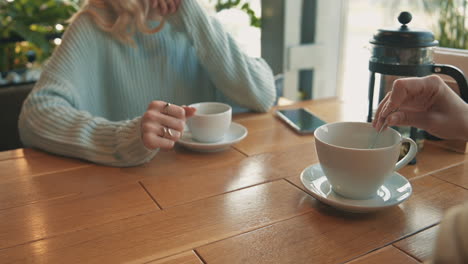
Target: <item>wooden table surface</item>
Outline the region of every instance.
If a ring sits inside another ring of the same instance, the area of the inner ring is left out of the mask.
[[[447,209],[468,200],[468,169],[467,156],[446,150],[427,143],[418,155],[418,163],[398,171],[410,180],[414,194],[405,202],[389,209],[367,214],[353,214],[336,210],[315,200],[301,184],[299,176],[304,168],[317,162],[313,135],[303,136],[296,134],[270,112],[262,114],[243,114],[235,116],[234,120],[248,128],[250,134],[246,138],[226,151],[215,153],[197,153],[178,147],[170,151],[160,152],[154,160],[142,166],[129,168],[116,168],[101,166],[79,160],[61,157],[30,149],[0,152],[0,262],[69,263],[332,263],[417,263],[429,258],[441,218]],[[335,99],[300,102],[293,106],[304,106],[328,122],[342,120],[365,121],[365,109],[345,104]]]

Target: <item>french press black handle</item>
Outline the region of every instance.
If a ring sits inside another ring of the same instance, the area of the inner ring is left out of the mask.
[[[468,102],[468,85],[467,80],[463,72],[459,69],[458,68],[451,65],[439,64],[434,64],[431,69],[432,73],[440,74],[444,74],[450,76],[454,79],[455,79],[459,88],[460,92],[460,96],[467,104]]]

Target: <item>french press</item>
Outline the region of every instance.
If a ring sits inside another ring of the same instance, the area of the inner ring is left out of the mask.
[[[449,75],[456,81],[459,87],[461,98],[468,103],[468,88],[467,81],[463,72],[452,65],[435,64],[433,60],[434,47],[438,46],[438,42],[434,37],[433,32],[410,28],[406,25],[412,20],[412,15],[408,12],[401,12],[397,19],[402,25],[396,29],[379,29],[370,41],[372,48],[369,63],[370,76],[368,97],[369,103],[367,122],[371,122],[373,118],[373,107],[374,89],[376,73],[380,74],[379,102],[383,99],[386,93],[390,91],[394,80],[403,77],[421,77],[435,73]]]

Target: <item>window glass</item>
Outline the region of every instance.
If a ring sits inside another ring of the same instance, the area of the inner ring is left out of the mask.
[[[363,106],[367,105],[368,88],[369,78],[368,62],[370,55],[370,46],[369,41],[375,32],[380,28],[399,28],[399,23],[397,19],[400,12],[405,11],[409,11],[413,18],[409,25],[412,28],[416,28],[428,30],[434,32],[437,39],[441,42],[441,46],[446,46],[454,48],[463,47],[468,48],[465,43],[455,47],[454,40],[463,40],[468,43],[468,36],[465,29],[468,22],[468,18],[463,22],[466,13],[466,5],[467,1],[463,0],[448,1],[434,0],[354,0],[349,2],[347,15],[346,32],[344,40],[344,57],[342,61],[343,65],[342,69],[343,78],[341,95],[345,101],[361,102]],[[377,88],[378,82],[375,83]]]

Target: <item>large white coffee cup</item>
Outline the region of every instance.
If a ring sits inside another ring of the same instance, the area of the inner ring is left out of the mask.
[[[405,137],[392,128],[388,128],[381,132],[374,147],[370,150],[371,141],[375,139],[377,131],[370,123],[356,122],[339,122],[323,125],[314,131],[316,148],[320,164],[333,190],[337,193],[345,197],[353,199],[368,199],[378,194],[377,191],[388,177],[411,161],[415,156],[417,152],[417,145],[412,139]],[[404,142],[409,142],[410,148],[404,158],[398,161],[401,144]]]
[[[222,141],[231,124],[232,114],[232,109],[230,105],[216,102],[203,102],[194,104],[189,105],[197,109],[194,116],[193,116],[187,120],[187,125],[191,133],[194,140],[205,143],[213,143]]]

